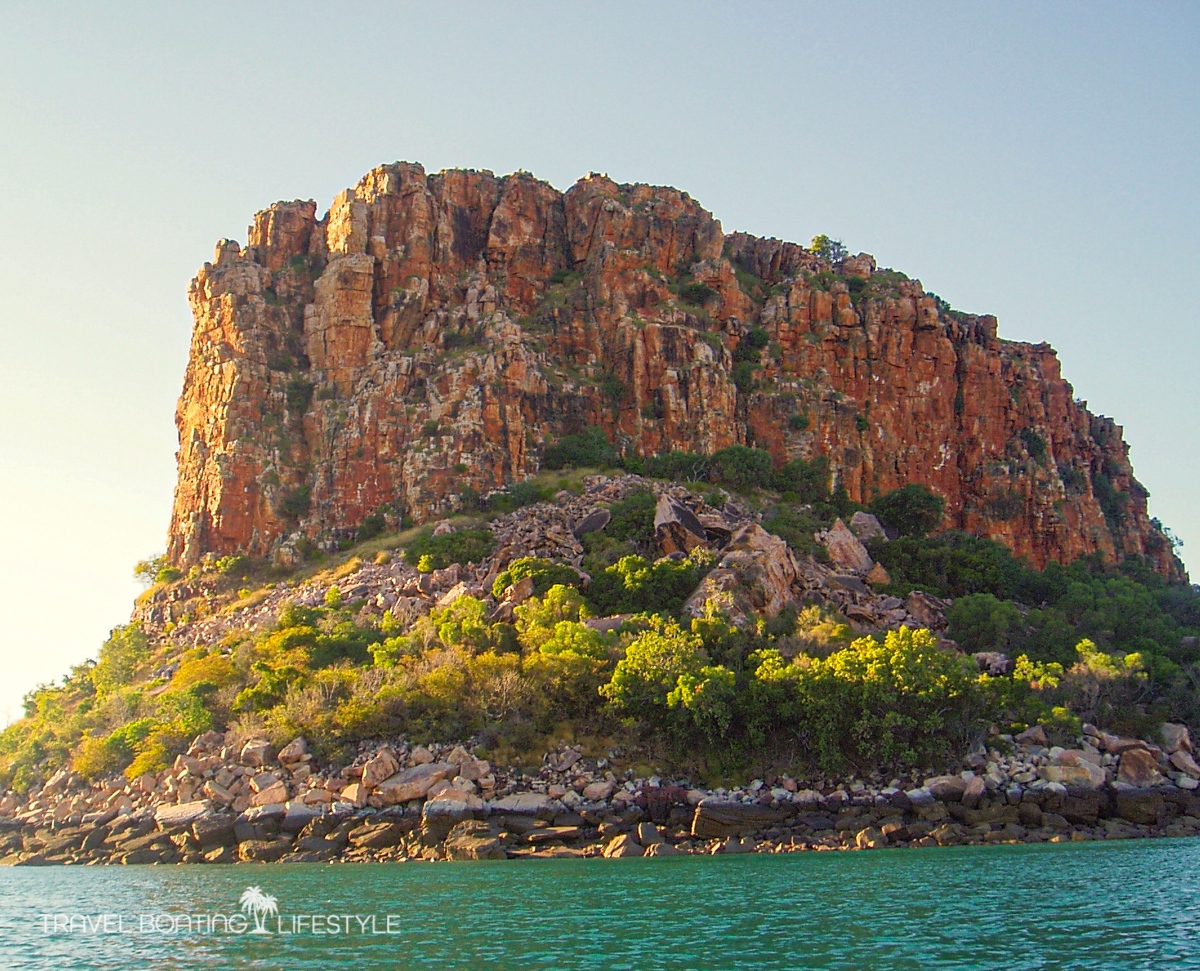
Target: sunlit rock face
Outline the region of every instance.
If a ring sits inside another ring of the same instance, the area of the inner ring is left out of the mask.
[[[797,244],[729,233],[686,192],[589,176],[564,193],[526,173],[450,171],[428,176],[416,163],[377,167],[337,198],[321,220],[313,202],[279,202],[255,216],[246,248],[223,240],[189,287],[195,328],[177,417],[179,474],[169,538],[170,560],[187,567],[207,553],[265,556],[301,542],[336,542],[380,509],[420,521],[456,508],[465,489],[482,494],[537,471],[544,444],[593,424],[605,429],[621,454],[716,450],[736,443],[768,449],[776,460],[827,458],[832,484],[861,502],[908,482],[924,483],[946,499],[948,525],[1002,541],[1037,566],[1087,555],[1145,554],[1162,574],[1181,577],[1183,569],[1146,511],[1146,493],[1133,477],[1120,427],[1076,402],[1051,347],[1000,340],[995,318],[952,312],[914,281],[859,254],[832,266]]]

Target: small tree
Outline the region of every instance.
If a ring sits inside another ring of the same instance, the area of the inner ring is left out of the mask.
[[[884,524],[897,530],[901,536],[923,537],[940,525],[944,514],[945,503],[942,498],[923,485],[911,483],[876,499],[869,508]]]
[[[810,246],[811,251],[821,259],[832,264],[839,263],[847,257],[848,251],[842,241],[823,234],[813,237]]]

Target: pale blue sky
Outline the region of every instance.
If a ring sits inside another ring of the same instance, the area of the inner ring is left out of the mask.
[[[801,241],[824,231],[921,280],[960,309],[998,314],[1002,337],[1052,342],[1079,397],[1122,423],[1154,514],[1200,550],[1197,307],[1200,8],[1193,3],[653,3],[44,4],[0,0],[0,590],[0,718],[16,715],[24,691],[94,654],[109,629],[129,616],[133,562],[163,549],[174,478],[174,409],[191,329],[185,285],[221,236],[243,239],[251,214],[278,198],[315,198],[321,208],[374,165],[402,158],[439,168],[527,169],[562,188],[589,171],[685,188],[731,229]]]

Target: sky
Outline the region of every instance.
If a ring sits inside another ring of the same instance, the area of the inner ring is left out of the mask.
[[[164,549],[174,481],[174,405],[182,383],[191,326],[185,287],[221,237],[242,240],[254,212],[279,199],[314,198],[321,209],[374,165],[404,159],[440,168],[525,169],[563,189],[589,172],[685,188],[732,230],[802,242],[825,232],[916,278],[960,309],[999,316],[1001,337],[1053,343],[1078,397],[1123,425],[1137,475],[1151,493],[1150,509],[1187,544],[1180,553],[1200,570],[1200,400],[1197,290],[1200,211],[1200,5],[1184,3],[588,3],[30,3],[0,0],[0,710],[4,722],[20,715],[22,695],[94,655],[112,627],[126,621],[138,590],[133,564]]]

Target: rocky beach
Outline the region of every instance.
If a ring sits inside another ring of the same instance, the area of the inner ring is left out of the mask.
[[[666,856],[679,854],[766,853],[1200,836],[1200,774],[1186,727],[1166,724],[1157,743],[1117,737],[1088,725],[1072,749],[1049,745],[1040,725],[1019,736],[998,736],[966,758],[962,772],[923,778],[798,780],[785,776],[754,780],[742,788],[703,790],[680,781],[613,772],[613,761],[569,747],[548,756],[538,772],[496,768],[463,745],[365,747],[351,764],[336,769],[315,764],[302,737],[274,752],[265,739],[236,740],[213,732],[197,738],[166,772],[92,785],[63,770],[25,799],[9,794],[0,805],[0,864],[16,866],[265,862],[361,862]]]

